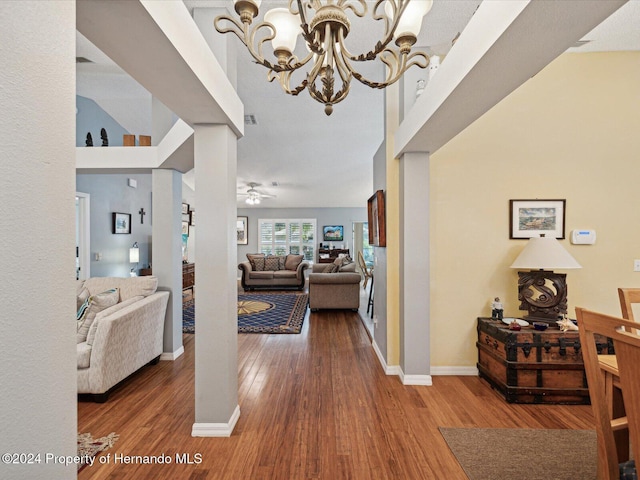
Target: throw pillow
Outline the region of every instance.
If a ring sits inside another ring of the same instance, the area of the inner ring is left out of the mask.
[[[323,273],[333,273],[337,272],[339,268],[337,264],[333,263],[330,263],[324,268]]]
[[[304,255],[300,255],[290,254],[286,256],[285,261],[285,269],[287,270],[291,270],[295,271],[304,258]]]
[[[90,295],[90,293],[88,289],[83,287],[79,294],[77,296],[77,310],[79,310],[82,305],[86,302]]]
[[[115,288],[96,295],[90,296],[83,304],[77,312],[77,344],[86,341],[90,327],[94,320],[97,313],[119,302],[119,290]]]
[[[284,270],[285,268],[285,263],[286,257],[284,256],[278,256],[279,265],[277,266],[279,267],[278,270]]]
[[[356,272],[356,266],[355,262],[351,262],[349,263],[343,264],[339,269],[340,272]]]
[[[254,271],[264,271],[264,265],[265,255],[261,253],[259,254],[246,254],[247,258],[249,261]]]
[[[280,261],[278,256],[270,255],[268,255],[265,259],[265,263],[264,270],[267,271],[276,271],[280,270]]]

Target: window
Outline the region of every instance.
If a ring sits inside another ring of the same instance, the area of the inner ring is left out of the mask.
[[[313,261],[315,257],[315,241],[316,219],[259,219],[259,252],[270,255],[303,254],[305,260]]]

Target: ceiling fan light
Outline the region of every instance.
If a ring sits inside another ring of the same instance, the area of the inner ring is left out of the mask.
[[[300,20],[298,16],[291,13],[288,8],[275,8],[268,11],[264,17],[265,21],[274,25],[275,29],[275,37],[271,40],[274,51],[283,50],[292,53],[295,49],[297,39],[298,35],[301,31],[300,24]]]
[[[261,202],[261,200],[259,196],[254,199],[254,204],[260,204]]]
[[[399,21],[395,32],[394,33],[394,39],[404,36],[408,34],[416,38],[420,32],[423,17],[429,12],[433,4],[433,0],[413,0],[408,4]],[[396,0],[387,0],[385,3],[385,13],[389,19],[393,21],[394,17],[393,15],[394,11],[391,2],[396,2]]]

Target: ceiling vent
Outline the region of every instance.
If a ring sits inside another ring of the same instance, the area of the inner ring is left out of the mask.
[[[245,125],[257,125],[257,121],[255,115],[251,114],[247,114],[249,115],[244,115],[244,121]]]
[[[76,57],[76,63],[94,63],[94,62],[84,57]]]

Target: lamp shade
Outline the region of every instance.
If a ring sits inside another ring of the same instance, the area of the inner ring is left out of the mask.
[[[512,264],[510,268],[529,269],[541,269],[545,270],[562,269],[578,269],[582,267],[554,237],[534,237],[529,240],[527,244],[520,254]]]
[[[395,39],[405,34],[410,34],[417,38],[420,31],[423,17],[429,12],[433,4],[433,0],[413,0],[408,4],[401,17],[394,35]],[[385,4],[385,13],[392,21],[394,20],[392,2],[395,3],[395,0],[387,0]]]
[[[129,249],[129,253],[130,263],[138,263],[139,261],[139,248],[135,247]]]
[[[274,50],[285,50],[291,53],[294,51],[296,44],[298,34],[301,30],[299,17],[291,13],[288,8],[275,8],[268,11],[264,17],[265,21],[274,25],[276,31],[275,36],[271,41]]]

